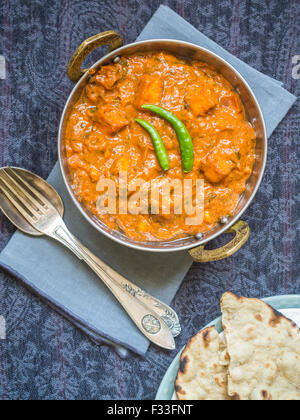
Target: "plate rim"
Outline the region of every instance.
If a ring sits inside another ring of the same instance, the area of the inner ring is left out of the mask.
[[[156,395],[155,400],[165,401],[167,400],[171,400],[174,393],[173,385],[175,380],[178,369],[179,362],[181,353],[185,347],[183,347],[177,354],[174,358],[167,370],[161,382]],[[292,308],[300,308],[300,294],[293,295],[278,295],[265,298],[257,298],[262,300],[272,306],[276,310]],[[202,328],[201,330],[213,325],[215,325],[217,330],[219,333],[222,331],[221,322],[222,317],[220,316]],[[169,388],[172,383],[172,392],[170,396]]]

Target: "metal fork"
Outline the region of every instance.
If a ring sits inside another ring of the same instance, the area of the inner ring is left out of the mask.
[[[175,344],[173,336],[167,324],[168,319],[164,319],[151,306],[159,306],[159,301],[155,300],[156,304],[146,304],[152,296],[145,294],[137,300],[136,295],[143,295],[143,291],[135,286],[122,276],[116,272],[88,250],[75,236],[71,234],[57,210],[38,190],[21,177],[10,167],[0,169],[0,190],[10,202],[26,220],[29,223],[40,232],[56,240],[67,247],[81,260],[85,261],[88,265],[100,278],[113,294],[125,310],[142,333],[152,342],[159,346],[170,350],[175,349]]]

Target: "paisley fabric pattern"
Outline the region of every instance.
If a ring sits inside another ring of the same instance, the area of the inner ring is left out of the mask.
[[[56,139],[60,115],[72,86],[65,73],[66,66],[74,50],[83,39],[104,30],[115,29],[124,37],[126,43],[134,41],[160,4],[168,5],[202,32],[255,68],[283,82],[285,87],[297,96],[300,92],[300,81],[292,78],[292,57],[300,53],[299,0],[261,2],[260,0],[164,0],[84,0],[4,0],[0,6],[0,54],[6,58],[6,79],[0,81],[0,166],[8,164],[27,168],[44,177],[48,176],[57,158]],[[19,284],[12,276],[0,270],[0,314],[5,317],[7,325],[6,340],[0,340],[0,399],[152,399],[167,368],[175,354],[162,351],[152,346],[144,359],[134,355],[122,361],[111,348],[95,346],[80,332]],[[184,332],[176,342],[179,349],[193,333],[220,314],[218,299],[226,289],[252,297],[300,293],[299,217],[300,209],[299,183],[300,177],[298,135],[300,127],[298,101],[270,140],[268,162],[264,180],[255,200],[243,217],[252,228],[251,239],[238,254],[230,259],[210,264],[194,264],[172,304],[180,317]],[[1,214],[0,249],[4,247],[14,230],[11,225]],[[101,54],[101,50],[93,53],[86,61],[91,64]]]

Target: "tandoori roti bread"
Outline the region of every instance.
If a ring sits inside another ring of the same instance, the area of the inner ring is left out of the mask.
[[[222,358],[226,359],[226,354],[224,357],[224,350],[225,346],[214,327],[210,327],[200,332],[189,341],[181,356],[180,362],[180,366],[175,384],[176,395],[179,400],[226,400],[230,399],[227,393],[227,367],[220,362]]]
[[[221,305],[223,316],[223,324],[229,357],[228,370],[228,394],[235,399],[240,400],[300,400],[300,330],[295,324],[261,300],[238,297],[231,293],[225,293],[222,298]]]

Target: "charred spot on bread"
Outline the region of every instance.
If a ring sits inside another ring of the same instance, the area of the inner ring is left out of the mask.
[[[210,330],[209,328],[205,330],[204,329],[202,336],[204,344],[205,349],[206,348],[209,347],[210,335]]]
[[[272,400],[272,398],[270,394],[269,395],[268,391],[264,390],[261,391],[262,399],[265,400]]]
[[[268,305],[272,312],[274,316],[269,322],[269,325],[273,327],[274,327],[280,323],[282,319],[288,320],[291,323],[292,327],[296,327],[298,328],[297,324],[293,322],[293,321],[286,317],[281,313],[279,312],[275,309],[272,306]]]
[[[180,372],[185,373],[186,369],[186,367],[188,363],[189,360],[187,356],[185,356],[180,362]]]
[[[175,390],[176,392],[181,394],[182,395],[186,395],[186,393],[182,388],[181,386],[176,383],[175,384]]]

